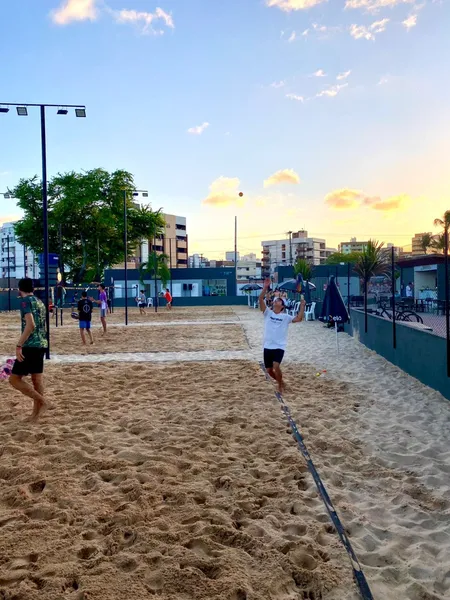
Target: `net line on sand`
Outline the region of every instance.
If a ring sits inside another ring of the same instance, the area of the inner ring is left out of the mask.
[[[321,498],[332,522],[335,527],[339,537],[349,557],[355,581],[358,587],[363,600],[374,600],[373,596],[358,559],[354,551],[346,532],[317,470],[313,462],[300,432],[290,412],[289,406],[285,402],[283,396],[276,390],[275,395],[281,406],[281,410],[286,418],[291,429],[294,438],[313,478]],[[260,367],[266,379],[270,381],[271,379],[263,363],[259,362]]]

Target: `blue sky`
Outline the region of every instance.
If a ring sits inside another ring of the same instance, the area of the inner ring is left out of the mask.
[[[84,120],[48,114],[48,173],[99,167],[131,170],[138,187],[149,189],[153,207],[187,216],[191,250],[216,258],[233,245],[234,214],[238,215],[241,253],[260,250],[260,240],[283,237],[283,232],[304,227],[333,246],[353,235],[407,244],[414,232],[432,230],[432,220],[449,207],[450,113],[449,109],[450,73],[448,68],[450,8],[448,2],[381,0],[192,0],[2,0],[0,34],[3,61],[0,82],[0,102],[85,103],[88,117]],[[38,112],[21,119],[12,112],[0,116],[0,191],[40,171],[40,140]],[[0,200],[0,220],[19,214],[13,202]]]

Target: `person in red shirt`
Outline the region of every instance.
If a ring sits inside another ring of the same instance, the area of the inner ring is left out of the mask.
[[[166,300],[166,305],[168,310],[171,310],[172,306],[172,296],[168,288],[167,288],[165,293],[164,296]]]

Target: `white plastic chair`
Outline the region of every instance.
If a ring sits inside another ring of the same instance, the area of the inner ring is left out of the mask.
[[[300,308],[300,302],[296,302],[291,309],[288,309],[288,314],[295,317],[298,313]]]
[[[316,302],[312,302],[309,307],[306,308],[304,315],[306,321],[314,321],[315,319],[315,308]]]
[[[153,298],[149,297],[151,298],[148,298],[147,302],[147,306],[148,308],[153,307]]]

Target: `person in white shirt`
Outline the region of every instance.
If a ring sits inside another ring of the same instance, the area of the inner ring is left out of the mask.
[[[145,291],[141,290],[139,295],[137,299],[139,310],[141,315],[145,315],[146,313],[145,309],[147,300],[146,298]]]
[[[264,315],[265,322],[264,333],[264,364],[267,371],[271,378],[277,382],[280,394],[285,388],[282,374],[280,366],[283,359],[287,342],[288,328],[290,324],[300,322],[303,320],[305,305],[304,299],[301,301],[299,313],[294,317],[285,312],[285,300],[280,297],[274,298],[272,309],[267,307],[264,299],[270,286],[270,279],[266,279],[263,288],[259,297],[259,306]]]
[[[406,297],[409,298],[413,298],[414,293],[413,289],[413,285],[410,281],[406,287]]]

